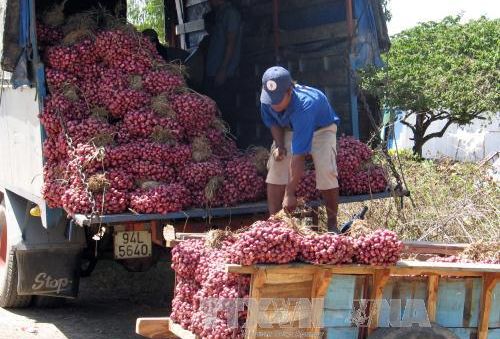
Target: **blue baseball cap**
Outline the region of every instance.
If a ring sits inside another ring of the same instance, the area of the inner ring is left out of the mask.
[[[292,79],[289,71],[284,68],[280,66],[273,66],[265,71],[262,78],[262,88],[261,95],[260,99],[261,103],[269,105],[275,105],[281,102],[286,92],[292,84]]]

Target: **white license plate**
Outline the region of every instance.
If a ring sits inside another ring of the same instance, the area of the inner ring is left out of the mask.
[[[137,258],[150,257],[152,254],[152,248],[151,235],[149,231],[126,231],[122,232],[116,232],[114,236],[114,253],[116,259],[122,259]]]

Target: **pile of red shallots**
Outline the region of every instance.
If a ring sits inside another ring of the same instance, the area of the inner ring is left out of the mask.
[[[242,301],[249,296],[250,276],[226,273],[225,266],[227,253],[225,249],[231,246],[231,242],[224,242],[220,249],[207,247],[202,240],[188,240],[176,246],[172,251],[172,267],[176,273],[176,281],[175,296],[172,302],[172,312],[170,316],[174,321],[202,338],[243,338],[242,326],[246,320],[246,310]]]
[[[399,259],[403,246],[402,242],[398,240],[397,234],[392,231],[384,229],[378,229],[371,233],[362,235],[357,238],[354,243],[354,261],[361,264],[380,265],[396,263]]]
[[[351,136],[343,136],[338,140],[337,151],[337,169],[341,195],[353,195],[382,192],[387,188],[387,184],[386,174],[383,168],[372,163],[373,152],[367,145]]]
[[[209,98],[189,90],[179,65],[168,64],[160,57],[152,43],[128,25],[120,24],[109,15],[93,19],[86,13],[67,18],[62,25],[54,27],[41,23],[37,24],[40,46],[45,64],[48,93],[40,119],[46,133],[43,149],[45,160],[43,195],[50,207],[62,207],[70,214],[92,212],[93,202],[97,213],[118,213],[130,210],[140,213],[168,213],[192,207],[231,205],[263,198],[265,191],[264,178],[246,155],[238,151],[233,140],[229,139],[215,102]]]
[[[264,264],[284,264],[296,261],[317,264],[341,264],[354,263],[385,265],[394,264],[398,259],[403,246],[394,233],[387,230],[378,230],[355,239],[345,235],[306,233],[282,220],[270,219],[265,221],[258,221],[251,225],[248,230],[235,234],[220,231],[225,235],[218,240],[218,247],[199,239],[183,241],[172,250],[172,267],[176,273],[176,285],[171,317],[174,321],[202,338],[242,338],[242,326],[246,320],[246,308],[240,302],[249,295],[250,280],[248,276],[225,272],[226,263],[234,263],[243,265]]]
[[[338,140],[337,149],[337,167],[339,186],[341,195],[356,195],[382,192],[386,190],[388,183],[386,173],[382,167],[377,165],[373,164],[373,152],[367,145],[351,136],[343,136]],[[297,188],[297,196],[305,201],[312,201],[320,198],[320,193],[316,188],[316,178],[314,169],[306,170]]]
[[[469,243],[461,252],[456,255],[447,256],[443,257],[439,256],[434,256],[427,260],[433,262],[458,263],[470,263],[493,264],[500,265],[500,242],[496,241],[486,241],[480,240],[478,241]]]

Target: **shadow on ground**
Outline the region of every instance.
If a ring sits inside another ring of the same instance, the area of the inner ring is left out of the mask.
[[[81,279],[79,297],[75,300],[70,300],[63,306],[55,308],[34,308],[17,310],[5,309],[0,309],[0,339],[29,339],[33,338],[44,339],[112,339],[141,338],[135,334],[135,321],[137,317],[152,316],[167,316],[170,312],[170,304],[173,294],[174,274],[168,262],[160,262],[147,272],[139,273],[128,272],[116,262],[110,261],[100,261],[91,277]]]

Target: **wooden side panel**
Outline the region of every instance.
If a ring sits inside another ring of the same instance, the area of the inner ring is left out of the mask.
[[[438,295],[437,307],[436,322],[441,325],[447,327],[463,327],[463,316],[465,297],[465,284],[463,280],[451,279],[442,279],[440,283]]]
[[[419,300],[427,300],[427,279],[419,277],[410,278],[406,277],[391,277],[384,290],[383,299],[387,300],[392,308],[383,307],[380,313],[379,326],[388,326],[390,322],[397,320],[397,314],[395,314],[398,310],[391,300],[401,299],[401,307],[399,317],[401,319],[405,311],[406,304],[408,299]]]
[[[482,280],[482,286],[480,306],[480,318],[478,326],[478,339],[487,339],[488,337],[489,320],[491,313],[492,304],[494,300],[493,297],[493,293],[498,281],[500,281],[500,275],[493,273],[485,273]]]
[[[488,338],[493,339],[500,339],[500,328],[495,329],[489,330],[488,334]]]
[[[266,273],[266,285],[271,285],[276,284],[282,286],[285,284],[298,283],[309,282],[313,280],[313,276],[310,274],[301,274],[299,273],[293,274],[277,273],[271,272]]]
[[[480,310],[480,302],[482,287],[482,283],[481,279],[477,278],[470,278],[473,282],[472,286],[472,290],[469,309],[467,306],[465,310],[470,310],[469,313],[470,315],[469,324],[463,326],[472,327],[477,327],[478,325]],[[467,316],[464,311],[464,317],[468,317]]]
[[[358,328],[328,328],[327,331],[327,339],[340,339],[338,338],[347,339],[357,339],[359,330]]]
[[[300,329],[298,323],[291,323],[289,327],[284,327],[276,326],[265,328],[259,328],[256,333],[256,336],[249,339],[272,339],[295,338],[305,338],[318,339],[322,338],[320,334],[316,334],[312,333],[307,329]]]
[[[351,327],[351,322],[352,314],[351,316],[352,309],[352,305],[350,309],[340,309],[334,310],[324,309],[324,321],[323,323],[325,327],[330,328],[334,328]]]
[[[364,278],[363,276],[343,275],[333,275],[325,300],[324,320],[324,324],[327,334],[327,338],[339,338],[354,339],[358,338],[359,332],[359,328],[352,326],[352,322],[353,300],[362,298],[362,294]]]
[[[492,305],[489,322],[489,328],[500,328],[500,283],[497,283],[495,289],[493,290]],[[500,329],[498,329],[498,333],[499,337],[497,338],[500,338]]]
[[[354,289],[355,285],[356,277],[355,275],[333,275],[327,294],[325,298],[325,309],[338,309],[343,307],[352,306],[352,302],[354,295]]]
[[[294,337],[305,335],[312,338],[319,337],[320,333],[314,334],[310,328],[312,315],[311,310],[303,305],[298,303],[300,301],[291,299],[310,299],[315,287],[318,289],[318,293],[322,292],[317,280],[315,285],[313,278],[316,270],[304,271],[300,271],[290,268],[286,271],[291,274],[285,274],[279,271],[275,272],[268,272],[264,269],[258,270],[261,275],[261,280],[252,278],[252,287],[251,298],[263,299],[270,298],[266,313],[259,313],[258,318],[268,324],[272,324],[272,326],[260,326],[255,323],[256,318],[254,317],[251,323],[253,327],[247,334],[247,338],[253,338],[252,334],[255,334],[256,338],[277,338],[285,336]]]
[[[438,296],[437,307],[436,322],[442,326],[451,327],[459,327],[468,328],[477,327],[480,311],[480,299],[482,287],[481,279],[477,278],[455,279],[447,279],[443,278],[440,283]]]
[[[429,275],[427,278],[427,303],[426,303],[428,314],[429,321],[434,322],[436,321],[437,299],[438,292],[439,286],[439,281],[440,277],[436,275]]]
[[[266,284],[262,287],[260,293],[261,298],[310,298],[311,291],[312,285],[312,281],[307,281],[305,282],[294,283],[275,285],[277,284],[271,285]]]

